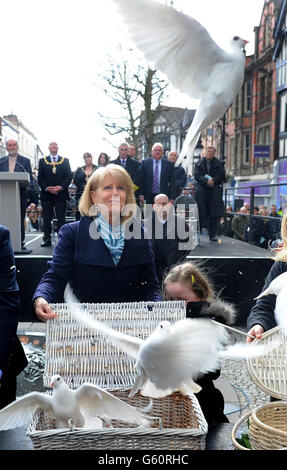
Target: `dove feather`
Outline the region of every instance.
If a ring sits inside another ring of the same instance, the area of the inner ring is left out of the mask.
[[[52,413],[51,398],[48,394],[44,395],[43,393],[37,392],[32,392],[20,398],[0,410],[0,431],[5,430],[11,429],[27,425],[31,421],[33,414],[37,408],[37,407],[41,407],[44,411]]]
[[[207,89],[207,81],[215,64],[220,61],[230,61],[230,56],[214,42],[206,29],[195,19],[165,5],[149,0],[114,0],[123,16],[132,37],[138,48],[142,51],[153,66],[165,73],[171,83],[177,88],[195,98],[200,98]],[[192,60],[192,67],[189,66]]]
[[[86,312],[82,306],[78,302],[71,289],[69,285],[67,285],[64,295],[65,301],[68,305],[70,314],[72,315],[74,319],[84,324],[88,327],[92,329],[96,330],[100,332],[107,337],[112,344],[120,348],[124,352],[130,355],[137,360],[138,355],[138,351],[143,343],[143,340],[117,331],[110,328],[103,323],[92,318],[92,316]]]
[[[94,413],[97,417],[104,418],[116,419],[140,425],[147,424],[148,422],[148,417],[127,403],[121,400],[107,391],[99,388],[93,384],[83,383],[75,392],[77,398],[84,415],[92,416]]]
[[[222,343],[226,341],[227,336],[224,328],[220,326],[214,328],[214,324],[205,319],[203,320],[197,320],[185,319],[177,322],[171,326],[170,331],[166,332],[164,331],[159,334],[150,336],[140,351],[139,360],[146,371],[147,375],[157,388],[162,389],[177,389],[182,383],[194,380],[204,373],[214,371],[220,368],[220,364],[218,354],[218,348],[223,348]]]

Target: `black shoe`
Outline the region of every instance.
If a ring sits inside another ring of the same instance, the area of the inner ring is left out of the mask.
[[[218,239],[214,237],[210,238],[210,241],[216,241],[214,242],[218,241]]]
[[[41,242],[41,247],[51,247],[52,246],[51,242],[43,242],[42,244]]]

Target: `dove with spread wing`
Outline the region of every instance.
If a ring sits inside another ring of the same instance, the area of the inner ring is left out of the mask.
[[[185,139],[176,165],[182,164],[185,169],[191,166],[193,159],[193,154],[201,133],[205,129],[216,119],[221,118],[234,101],[244,83],[245,55],[242,49],[248,41],[236,36],[232,38],[229,51],[225,51],[217,45],[208,32],[197,20],[180,12],[173,8],[159,3],[153,0],[113,0],[122,15],[133,40],[152,67],[163,72],[174,87],[193,98],[201,100]]]
[[[284,272],[271,281],[270,285],[258,296],[254,299],[256,300],[261,298],[267,295],[276,295],[276,300],[274,312],[275,319],[277,324],[281,328],[285,335],[287,335],[287,272]]]
[[[0,410],[0,431],[27,425],[30,421],[34,413],[38,406],[48,415],[55,419],[56,428],[70,428],[69,421],[72,421],[74,426],[78,428],[103,427],[103,422],[109,424],[112,419],[116,419],[129,423],[137,424],[141,427],[149,427],[149,418],[145,414],[106,391],[90,383],[84,383],[75,390],[70,389],[60,375],[53,375],[50,386],[54,389],[52,395],[46,393],[36,392],[29,393],[18,399]]]
[[[220,369],[222,358],[245,359],[251,355],[261,355],[266,353],[268,348],[271,349],[275,345],[254,346],[240,343],[225,347],[228,342],[228,334],[223,326],[207,319],[194,319],[188,318],[180,320],[173,324],[167,321],[161,322],[152,334],[146,340],[117,331],[98,321],[88,314],[77,300],[68,284],[65,290],[64,297],[68,307],[69,314],[77,321],[100,332],[114,345],[137,361],[135,366],[137,375],[135,383],[129,395],[132,396],[144,387],[144,394],[153,398],[167,395],[176,390],[186,394],[199,392],[202,388],[195,382],[199,377],[206,373]]]

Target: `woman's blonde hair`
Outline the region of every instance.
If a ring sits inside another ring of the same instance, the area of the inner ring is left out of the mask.
[[[95,171],[89,179],[86,185],[80,200],[79,203],[79,211],[82,216],[91,216],[91,209],[94,205],[91,195],[91,191],[96,191],[101,185],[103,181],[106,176],[110,176],[114,179],[116,183],[122,185],[126,192],[126,201],[125,205],[132,209],[129,213],[123,216],[122,221],[124,222],[134,215],[136,211],[136,203],[134,193],[134,186],[132,181],[129,175],[124,168],[119,165],[113,164],[108,164],[107,166],[99,168]]]
[[[282,219],[281,226],[281,238],[283,242],[283,248],[278,251],[273,258],[276,261],[282,261],[287,262],[287,211],[285,211],[285,212]]]
[[[207,276],[200,267],[196,266],[190,262],[186,262],[179,265],[174,266],[169,272],[165,278],[163,282],[163,287],[165,292],[166,285],[172,283],[178,282],[188,287],[199,297],[201,301],[211,301],[215,299],[215,293],[212,286],[210,281]]]

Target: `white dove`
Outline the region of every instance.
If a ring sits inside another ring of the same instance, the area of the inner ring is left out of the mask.
[[[276,300],[274,312],[276,322],[281,328],[285,335],[287,335],[287,271],[272,280],[270,284],[259,296],[255,298],[255,300],[260,299],[265,296],[271,294],[276,295]]]
[[[79,428],[94,427],[99,427],[99,418],[108,423],[113,419],[117,419],[125,422],[137,424],[142,427],[149,427],[148,417],[135,408],[116,397],[110,393],[90,383],[84,383],[75,390],[70,389],[60,375],[53,375],[50,386],[54,388],[52,395],[46,393],[34,392],[25,395],[0,410],[0,431],[26,425],[29,423],[36,408],[39,407],[47,414],[54,418],[56,423],[56,428],[69,428],[69,420],[73,422],[74,426]],[[96,426],[92,423],[98,423]]]
[[[174,325],[167,321],[161,322],[152,334],[145,340],[119,332],[92,318],[77,301],[68,284],[64,295],[70,314],[76,320],[93,329],[100,331],[110,342],[119,347],[122,351],[136,359],[136,366],[137,378],[129,396],[132,396],[144,387],[144,394],[154,398],[167,395],[175,391],[197,393],[202,389],[196,382],[197,378],[206,373],[220,369],[220,362],[221,358],[245,359],[250,355],[261,355],[266,353],[267,346],[252,346],[241,343],[230,346],[223,350],[224,346],[228,341],[228,334],[223,326],[207,319],[192,319],[188,318],[177,321]]]
[[[113,0],[124,18],[132,38],[137,46],[143,53],[151,66],[159,70],[165,74],[173,86],[193,98],[200,99],[200,103],[185,139],[176,165],[182,164],[183,168],[188,168],[193,160],[193,154],[201,132],[209,126],[214,120],[221,118],[234,101],[244,82],[245,56],[242,49],[248,41],[242,39],[238,36],[234,36],[230,45],[230,52],[225,51],[217,45],[203,26],[193,18],[182,13],[173,8],[151,0]]]

